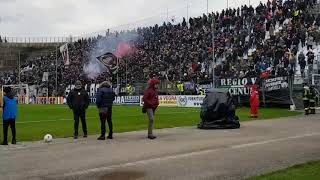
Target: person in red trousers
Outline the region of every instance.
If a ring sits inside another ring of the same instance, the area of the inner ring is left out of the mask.
[[[257,85],[253,85],[252,88],[252,90],[250,98],[251,115],[251,118],[258,118],[258,114],[260,102],[259,99],[259,94]]]

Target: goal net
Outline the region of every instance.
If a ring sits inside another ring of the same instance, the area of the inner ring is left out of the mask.
[[[12,91],[14,94],[14,95],[17,99],[19,104],[29,104],[30,100],[29,93],[29,89],[27,84],[21,84],[19,85],[3,85],[1,89],[1,95],[2,101],[4,94],[4,90],[6,87],[10,87]]]

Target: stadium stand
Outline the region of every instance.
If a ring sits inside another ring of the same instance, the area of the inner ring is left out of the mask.
[[[134,53],[123,58],[119,65],[119,73],[120,79],[126,79],[125,83],[133,83],[146,82],[150,74],[156,74],[160,79],[174,82],[181,81],[190,81],[198,83],[202,81],[212,81],[213,51],[212,44],[213,26],[215,37],[215,66],[214,77],[219,78],[246,77],[259,77],[263,74],[270,76],[293,76],[297,74],[304,75],[310,71],[309,65],[313,64],[316,48],[320,43],[320,15],[310,11],[316,4],[316,0],[288,0],[284,2],[274,0],[264,4],[260,3],[257,7],[242,6],[237,8],[231,8],[199,17],[191,18],[178,24],[173,24],[169,22],[151,27],[139,28],[130,32],[139,34],[139,40],[128,43],[137,50]],[[84,38],[69,44],[70,66],[65,66],[60,53],[58,57],[58,80],[59,84],[58,95],[63,95],[65,88],[80,78],[88,84],[93,83],[99,83],[105,79],[105,73],[94,79],[87,78],[83,71],[84,65],[88,63],[88,54],[100,40],[112,36],[125,35],[127,32],[108,33],[104,36],[89,38]],[[28,61],[21,65],[21,82],[30,85],[50,86],[49,89],[54,89],[56,65],[56,51],[44,56],[38,57]],[[18,70],[6,72],[1,72],[0,84],[17,84]],[[49,82],[43,83],[43,72],[49,72]],[[0,42],[4,43],[4,37]]]

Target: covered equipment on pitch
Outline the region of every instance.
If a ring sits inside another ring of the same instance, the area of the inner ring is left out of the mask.
[[[227,92],[225,92],[221,90],[214,89],[207,92],[207,93],[202,105],[200,117],[201,117],[201,121],[198,125],[198,128],[203,129],[231,129],[240,128],[239,118],[235,115],[235,112],[236,108],[233,101],[232,96]]]

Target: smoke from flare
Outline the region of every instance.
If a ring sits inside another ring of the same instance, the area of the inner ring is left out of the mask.
[[[94,42],[95,45],[89,53],[89,59],[88,63],[84,65],[84,72],[89,79],[95,79],[101,74],[109,70],[107,68],[96,58],[108,52],[112,53],[119,58],[121,58],[130,54],[134,52],[136,50],[129,45],[129,44],[134,42],[138,40],[138,34],[134,32],[127,32],[125,33],[115,34],[111,34],[105,37],[98,37],[95,43]]]

